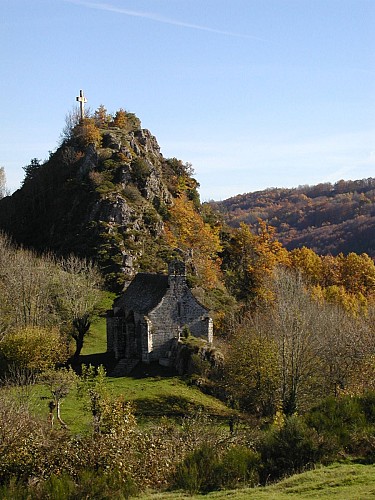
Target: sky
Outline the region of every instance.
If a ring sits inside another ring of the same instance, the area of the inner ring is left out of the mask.
[[[157,139],[165,158],[175,157],[193,165],[202,201],[221,200],[240,194],[275,187],[294,187],[348,179],[375,177],[375,0],[33,0],[0,0],[0,58],[1,64],[0,93],[0,166],[5,168],[8,188],[13,191],[19,188],[24,175],[23,167],[33,158],[46,159],[58,146],[66,115],[74,109],[80,88],[84,91],[92,112],[102,103],[111,114],[121,108],[136,114]]]

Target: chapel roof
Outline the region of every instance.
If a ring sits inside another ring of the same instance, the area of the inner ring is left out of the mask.
[[[127,310],[132,310],[144,314],[146,314],[158,305],[168,289],[168,276],[166,275],[146,273],[138,273],[119,299],[117,299],[116,304],[117,307],[126,307]]]

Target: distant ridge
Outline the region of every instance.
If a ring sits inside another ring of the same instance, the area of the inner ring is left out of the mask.
[[[220,211],[229,225],[236,227],[242,222],[249,224],[255,224],[258,218],[267,221],[276,228],[278,239],[290,250],[298,247],[307,246],[322,255],[329,254],[336,255],[341,252],[345,254],[350,252],[365,253],[375,258],[375,178],[369,178],[360,180],[348,181],[341,180],[333,184],[329,183],[323,183],[313,186],[302,186],[293,189],[275,188],[235,196],[220,202],[211,202],[211,205]]]

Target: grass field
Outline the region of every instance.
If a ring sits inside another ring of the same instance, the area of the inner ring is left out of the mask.
[[[199,499],[216,500],[243,500],[247,499],[252,500],[301,500],[317,499],[322,500],[366,500],[375,498],[375,465],[345,464],[335,464],[327,467],[323,467],[287,478],[273,485],[249,489],[229,490],[202,495],[190,495],[176,492],[140,495],[139,500],[193,500]]]
[[[195,387],[188,385],[182,378],[175,375],[172,371],[157,364],[138,366],[130,376],[117,378],[107,377],[107,383],[109,391],[117,396],[122,395],[125,400],[133,403],[136,416],[140,421],[155,419],[165,416],[174,418],[192,414],[201,409],[207,414],[214,418],[225,419],[231,414],[232,410],[228,409],[222,402],[213,397],[204,394]],[[106,343],[105,320],[104,316],[98,316],[94,320],[84,344],[81,359],[82,363],[95,365],[104,364],[109,372],[113,366],[113,362],[106,354]],[[72,390],[63,401],[61,408],[62,417],[72,432],[80,433],[90,429],[90,417],[83,409],[83,403],[78,399],[76,390]],[[41,385],[36,385],[32,390],[32,404],[36,412],[48,418],[48,403],[51,397],[47,388]],[[107,300],[109,308],[113,298],[108,296]]]
[[[210,415],[217,417],[227,417],[232,412],[223,403],[215,398],[204,394],[196,388],[188,385],[171,371],[160,366],[151,365],[136,368],[131,376],[115,378],[108,377],[108,387],[116,395],[123,395],[124,399],[134,403],[135,411],[137,415],[148,417],[173,416],[181,416],[202,409]],[[82,351],[82,361],[88,364],[99,365],[102,359],[104,365],[110,363],[106,358],[106,332],[105,317],[99,316],[94,320]],[[70,413],[70,397],[64,404],[67,414]],[[113,296],[108,296],[106,300],[107,309],[112,304]]]

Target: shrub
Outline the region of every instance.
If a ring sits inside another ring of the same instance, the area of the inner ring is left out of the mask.
[[[102,139],[100,131],[96,125],[94,119],[90,118],[83,118],[73,129],[72,134],[78,143],[80,147],[85,148],[91,144],[100,147]]]
[[[319,461],[324,454],[316,431],[310,428],[297,416],[287,417],[282,428],[273,428],[266,432],[261,446],[261,455],[263,463],[262,478],[263,483],[269,479],[273,480],[294,473],[302,471],[305,468]]]
[[[259,454],[244,446],[235,446],[226,451],[226,452],[223,456],[217,470],[217,474],[220,479],[220,488],[233,488],[246,485],[252,487],[258,484],[259,480],[259,476],[260,458]]]
[[[199,448],[190,453],[181,464],[179,464],[176,470],[174,478],[174,485],[176,488],[185,490],[192,494],[200,492],[207,492],[216,489],[220,486],[220,480],[218,476],[218,457],[213,447],[205,444]]]
[[[132,171],[132,175],[133,181],[142,186],[144,186],[145,183],[150,174],[151,171],[149,166],[145,160],[141,158],[137,157],[131,163]]]
[[[66,343],[61,334],[57,328],[48,328],[33,326],[27,326],[8,333],[3,339],[0,346],[0,353],[3,357],[8,365],[14,365],[19,368],[34,371],[42,371],[52,367],[59,363],[63,363],[68,359],[68,354]]]
[[[121,500],[126,500],[138,494],[139,490],[135,483],[129,475],[122,475],[116,470],[109,473],[87,469],[82,471],[75,480],[69,475],[65,473],[58,475],[52,474],[48,479],[36,482],[32,482],[28,485],[13,478],[9,483],[0,487],[0,498],[16,500],[43,499],[71,500],[85,498],[107,500],[115,498]]]
[[[314,428],[318,433],[329,439],[333,442],[336,441],[338,447],[346,448],[349,445],[353,432],[366,426],[366,417],[358,398],[346,397],[338,398],[330,397],[326,399],[316,407],[312,409],[306,417],[306,421],[309,426]],[[370,405],[367,405],[367,411],[370,412]],[[363,402],[365,408],[367,403]]]
[[[133,184],[129,184],[124,187],[123,191],[123,195],[129,202],[137,205],[141,205],[144,203],[144,199],[141,194],[138,188]]]
[[[359,398],[359,404],[361,408],[364,413],[367,423],[371,424],[375,424],[375,392],[368,392],[363,395],[363,396]]]

